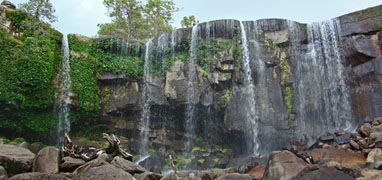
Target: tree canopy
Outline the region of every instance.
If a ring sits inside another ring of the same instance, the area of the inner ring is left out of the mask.
[[[181,22],[182,27],[184,27],[185,28],[194,26],[199,23],[198,19],[197,21],[194,15],[190,16],[184,16]]]
[[[55,10],[52,4],[51,4],[50,0],[30,0],[26,3],[21,3],[19,4],[19,8],[31,14],[35,17],[40,20],[46,21],[52,23],[57,21],[57,17],[54,15],[55,11]]]
[[[124,37],[128,39],[141,40],[151,37],[155,36],[164,32],[170,31],[172,28],[171,23],[173,19],[173,13],[178,11],[173,0],[147,0],[145,4],[138,0],[104,0],[103,3],[108,9],[108,15],[112,18],[112,22],[109,23],[99,24],[99,28],[98,34],[101,36],[119,36]]]

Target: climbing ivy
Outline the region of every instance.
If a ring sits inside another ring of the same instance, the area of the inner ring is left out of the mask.
[[[0,58],[1,56],[0,67],[0,134],[12,138],[21,134],[29,141],[36,141],[44,139],[49,135],[49,131],[52,123],[52,111],[54,104],[54,96],[57,90],[54,85],[54,81],[60,67],[61,42],[62,34],[52,28],[47,24],[40,22],[21,10],[7,10],[6,15],[7,19],[11,21],[10,31],[15,35],[13,36],[4,29],[0,29]]]

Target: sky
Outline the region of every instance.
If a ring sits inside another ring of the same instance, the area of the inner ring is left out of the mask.
[[[180,22],[184,16],[194,15],[199,22],[204,22],[219,19],[255,20],[267,18],[280,18],[294,20],[303,23],[308,23],[322,21],[343,15],[348,13],[382,4],[382,0],[174,0],[175,4],[182,10],[174,14],[173,26],[177,28],[181,27]],[[55,14],[58,18],[58,22],[54,23],[53,27],[65,34],[73,33],[85,35],[90,37],[96,35],[98,30],[97,24],[101,23],[110,22],[111,20],[107,15],[107,10],[103,4],[103,0],[50,0],[56,10]],[[27,0],[9,0],[17,5],[29,1]]]

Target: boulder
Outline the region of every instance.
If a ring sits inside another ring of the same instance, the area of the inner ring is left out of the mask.
[[[69,180],[71,179],[63,175],[56,174],[52,174],[36,172],[31,172],[33,173],[27,173],[19,174],[8,179],[9,180]]]
[[[135,179],[133,176],[126,172],[112,165],[108,164],[107,165],[103,165],[98,167],[94,167],[89,169],[85,172],[80,174],[75,175],[72,179],[75,180],[90,180],[88,179],[95,180],[122,180],[120,179],[127,180],[133,180]]]
[[[22,148],[12,145],[5,144],[1,144],[0,147],[0,165],[4,167],[7,171],[9,176],[30,171],[32,168],[32,164],[35,157],[35,154],[26,149]]]
[[[373,124],[373,128],[372,126],[371,131],[368,143],[369,145],[369,147],[380,148],[382,148],[382,125],[377,125],[376,121],[374,121],[372,122],[376,125],[374,126]]]
[[[92,168],[101,166],[106,165],[110,164],[109,163],[95,159],[96,160],[93,160],[77,168],[73,173],[74,174],[80,174],[85,172]]]
[[[294,155],[292,152],[288,151],[275,151],[271,153],[271,154],[268,161],[267,167],[264,174],[264,180],[288,180],[295,176],[299,173],[305,168],[309,166],[306,162]]]
[[[247,174],[243,174],[233,173],[234,174],[230,174],[223,176],[222,176],[216,179],[217,180],[252,180],[252,177]]]
[[[361,173],[363,177],[357,178],[357,180],[378,180],[382,179],[382,172],[381,170],[367,169],[363,169]]]
[[[116,157],[115,157],[111,163],[113,165],[118,168],[122,169],[127,172],[131,174],[131,175],[144,173],[148,171],[144,168],[130,161],[124,159],[118,156]]]
[[[134,175],[135,179],[140,180],[160,180],[163,176],[163,175],[150,172],[145,172],[141,174],[136,174]]]
[[[10,9],[16,9],[16,6],[11,2],[7,0],[5,0],[0,4]]]
[[[72,172],[77,168],[86,163],[84,160],[70,157],[64,157],[62,160],[61,164],[59,166],[60,171],[63,172]]]
[[[150,157],[149,157],[143,161],[138,164],[141,166],[142,166],[148,170],[152,172],[159,173],[161,173],[162,167],[166,164],[165,160],[165,156],[159,152],[155,152],[151,154]]]
[[[359,128],[359,132],[365,137],[369,137],[370,136],[371,128],[372,128],[370,124],[371,123],[366,123],[364,124]]]
[[[161,180],[167,180],[186,179],[194,180],[198,179],[207,180],[212,180],[235,172],[236,171],[232,168],[227,168],[229,169],[216,169],[200,171],[190,171],[192,172],[183,171],[177,172],[177,174],[171,173],[173,174],[169,174],[162,178]]]
[[[366,162],[373,165],[373,168],[378,169],[382,167],[382,149],[378,148],[372,150],[370,150],[372,151],[368,154]]]
[[[361,154],[350,152],[337,149],[314,149],[312,152],[312,157],[314,162],[316,163],[320,162],[323,163],[327,162],[332,161],[338,162],[340,166],[345,167],[350,167],[365,164],[366,160],[365,156]]]
[[[0,166],[0,180],[4,180],[8,178],[8,175],[4,167]]]
[[[267,166],[266,164],[262,164],[262,165],[257,166],[253,168],[249,171],[246,173],[248,174],[252,177],[254,177],[256,179],[262,179],[264,177],[264,173]]]
[[[328,167],[312,166],[306,168],[297,175],[296,176],[291,179],[293,180],[339,180],[354,180],[354,178],[334,168]]]
[[[33,167],[32,171],[35,172],[51,173],[54,174],[59,172],[59,158],[60,152],[58,148],[52,147],[47,147],[43,149],[36,155],[36,157],[33,163]]]
[[[38,143],[32,143],[31,146],[31,150],[30,148],[31,152],[33,152],[35,154],[37,154],[42,148],[43,150],[43,146],[45,146],[41,143],[37,142]]]
[[[32,151],[31,148],[31,144],[27,142],[23,142],[19,144],[16,146],[21,147],[27,149],[31,151]]]

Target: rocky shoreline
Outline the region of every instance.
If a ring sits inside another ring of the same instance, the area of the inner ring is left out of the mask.
[[[164,175],[152,172],[141,166],[135,163],[118,156],[114,157],[106,153],[99,155],[97,159],[87,162],[81,159],[73,158],[68,156],[62,157],[60,150],[54,147],[46,147],[40,150],[35,155],[36,149],[23,143],[19,145],[4,144],[0,140],[0,179],[20,180],[29,179],[35,180],[40,179],[58,180],[97,179],[116,179],[157,180],[161,179],[165,180],[182,179],[211,180],[213,179],[224,180],[234,179],[239,180],[263,180],[282,179],[280,180],[342,179],[373,180],[382,178],[382,117],[378,117],[369,122],[364,123],[355,133],[347,132],[343,130],[339,130],[334,133],[327,133],[319,138],[316,143],[308,147],[302,142],[293,142],[281,151],[273,151],[269,156],[265,157],[232,158],[225,169],[217,169],[190,171],[179,171]]]

